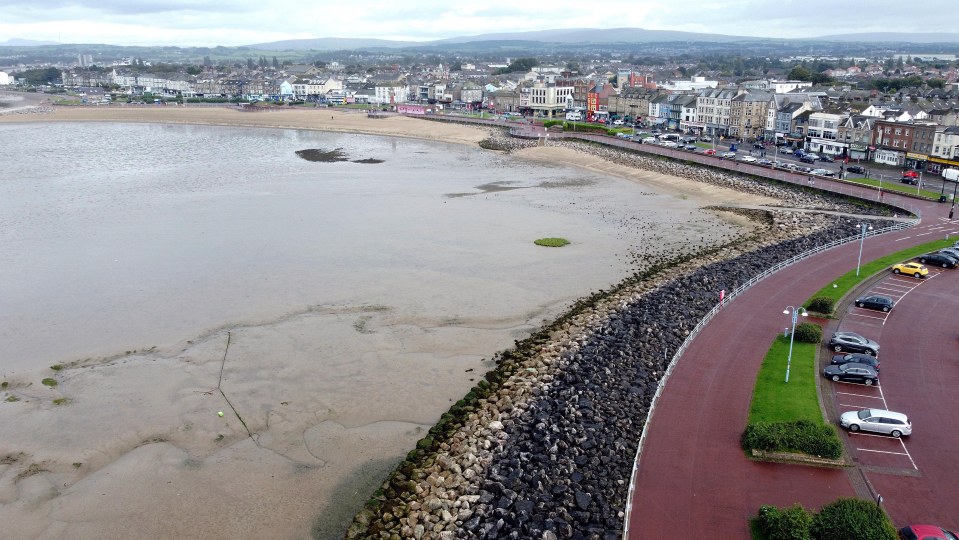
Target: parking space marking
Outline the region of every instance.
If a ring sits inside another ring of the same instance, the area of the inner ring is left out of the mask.
[[[853,315],[865,318],[885,321],[885,317],[878,317],[861,313],[851,312],[850,315]],[[870,310],[865,310],[865,308],[857,308],[867,312]]]
[[[883,396],[875,396],[863,394],[859,394],[847,392],[841,392],[837,391],[836,394],[839,395],[845,395],[849,396],[866,398],[883,400]],[[848,406],[850,405],[840,404],[844,406]]]
[[[902,452],[893,452],[889,451],[875,450],[863,448],[858,448],[857,446],[856,451],[870,452],[887,454],[896,455],[908,455],[908,453]]]

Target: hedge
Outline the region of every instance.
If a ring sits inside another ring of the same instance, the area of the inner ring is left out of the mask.
[[[810,527],[814,517],[799,504],[787,508],[781,509],[771,505],[764,505],[760,507],[757,520],[760,531],[766,540],[811,540]]]
[[[747,452],[754,450],[770,452],[798,452],[829,459],[837,459],[841,457],[843,449],[841,442],[832,425],[818,425],[808,420],[798,420],[793,422],[760,422],[748,425],[742,436],[742,448]]]
[[[833,312],[835,301],[833,298],[819,296],[813,298],[806,307],[808,310],[822,314],[829,315]]]
[[[813,519],[810,528],[810,533],[813,539],[820,540],[894,540],[898,538],[897,533],[888,516],[881,507],[872,501],[850,498],[842,498],[823,507]]]
[[[805,343],[813,343],[817,344],[821,342],[823,333],[822,329],[819,325],[812,323],[800,323],[795,329],[794,340]]]

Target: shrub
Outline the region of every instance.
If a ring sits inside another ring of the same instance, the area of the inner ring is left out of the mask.
[[[835,502],[825,505],[813,519],[810,528],[811,538],[818,540],[835,539],[866,540],[897,540],[896,530],[882,508],[872,501],[850,498],[840,498]]]
[[[767,540],[810,540],[810,526],[814,517],[799,504],[789,507],[781,510],[775,506],[767,505],[760,507],[757,521],[761,532]]]
[[[40,382],[44,385],[51,387],[56,387],[58,383],[55,379],[51,378],[45,378]]]
[[[565,122],[561,120],[548,120],[543,122],[543,126],[548,129],[550,127],[556,125],[561,125],[565,126]]]
[[[743,449],[748,452],[755,450],[771,452],[798,452],[825,458],[836,459],[842,455],[842,445],[833,427],[828,425],[818,425],[808,420],[798,420],[793,422],[778,422],[774,423],[760,422],[748,425],[741,441]]]
[[[815,297],[808,303],[807,309],[818,313],[827,314],[831,314],[834,308],[835,300],[828,297]]]
[[[822,329],[819,325],[812,323],[800,323],[795,329],[794,339],[798,342],[819,344],[822,340]]]

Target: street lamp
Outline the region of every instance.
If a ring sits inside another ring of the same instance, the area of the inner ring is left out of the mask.
[[[791,364],[791,358],[793,347],[793,341],[797,320],[800,315],[804,317],[808,316],[807,311],[802,307],[796,308],[792,306],[787,306],[783,313],[788,315],[791,314],[791,318],[792,330],[790,334],[790,344],[787,362],[787,367],[786,371],[785,382],[788,383]]]
[[[861,223],[855,226],[861,230],[861,238],[859,254],[857,262],[856,276],[859,276],[864,240],[867,230],[873,230],[872,224]]]
[[[954,191],[950,210],[949,217],[950,221],[952,219],[956,202],[956,195],[957,187],[959,187],[959,178],[954,181]]]

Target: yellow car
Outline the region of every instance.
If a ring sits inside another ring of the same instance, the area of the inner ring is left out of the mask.
[[[913,262],[907,262],[894,265],[892,268],[893,274],[904,274],[913,276],[917,278],[924,277],[929,273],[928,268],[919,263]]]

